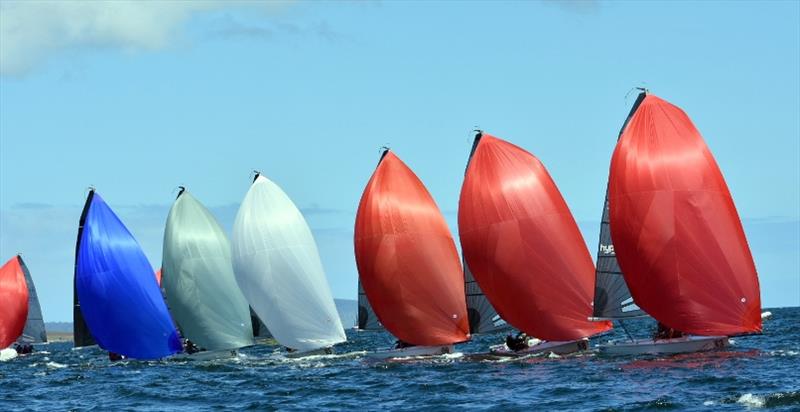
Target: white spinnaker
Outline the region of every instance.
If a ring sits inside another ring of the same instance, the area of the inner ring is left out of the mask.
[[[276,184],[262,176],[258,176],[243,200],[235,220],[232,239],[233,266],[237,282],[251,306],[281,345],[301,351],[307,351],[326,347],[347,340],[324,273],[317,247],[307,223],[293,202]]]

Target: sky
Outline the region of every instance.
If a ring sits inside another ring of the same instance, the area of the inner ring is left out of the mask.
[[[32,273],[46,321],[70,321],[75,240],[80,212],[89,186],[94,186],[137,238],[154,267],[159,267],[164,223],[178,185],[184,185],[216,215],[228,232],[255,168],[280,185],[304,213],[313,231],[335,298],[355,298],[357,277],[352,242],[355,209],[385,144],[419,175],[437,202],[455,235],[458,196],[475,126],[527,149],[545,163],[575,216],[591,253],[595,254],[609,163],[619,129],[635,97],[634,87],[644,87],[684,109],[702,133],[722,169],[743,222],[759,273],[763,307],[800,306],[800,1],[627,2],[623,1],[439,2],[362,1],[358,2],[178,2],[21,2],[0,0],[0,256],[4,260],[21,251]]]

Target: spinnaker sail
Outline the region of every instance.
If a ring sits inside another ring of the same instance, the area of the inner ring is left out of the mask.
[[[541,162],[528,152],[510,143],[480,132],[476,137],[476,148],[467,170],[459,202],[459,230],[463,253],[469,267],[489,300],[508,323],[532,336],[549,341],[565,341],[579,339],[605,331],[612,326],[607,322],[590,322],[592,293],[594,286],[594,266],[579,229],[557,187]]]
[[[163,285],[171,313],[180,328],[181,334],[199,347],[210,350],[235,349],[253,344],[253,335],[248,304],[238,286],[233,272],[230,244],[222,228],[210,212],[186,190],[182,188],[168,215],[163,244]]]
[[[362,196],[356,217],[354,238],[356,259],[361,283],[382,325],[395,336],[406,343],[416,345],[445,345],[469,340],[469,329],[464,292],[463,272],[453,238],[442,215],[430,194],[416,175],[393,153],[386,149]]]
[[[712,336],[761,332],[761,311],[759,285],[755,265],[736,209],[720,169],[702,137],[689,118],[681,109],[651,94],[646,94],[622,133],[612,157],[609,182],[610,226],[618,261],[633,298],[642,309],[666,326],[691,334]]]
[[[0,310],[0,349],[6,348],[16,341],[22,335],[28,314],[28,302],[29,296],[24,274],[17,255],[3,265],[0,269],[0,302],[2,302],[2,310]]]
[[[22,257],[18,255],[19,266],[23,272],[28,290],[28,313],[24,329],[19,341],[26,343],[42,343],[47,342],[47,336],[41,308],[35,286],[29,270]]]
[[[97,193],[91,190],[83,215],[77,246],[75,284],[80,304],[78,308],[98,345],[105,350],[136,359],[157,359],[182,351],[182,346],[161,294],[151,266],[137,242],[120,220]]]
[[[281,345],[303,352],[328,347],[347,340],[327,282],[314,238],[302,214],[282,189],[262,175],[257,175],[241,205],[234,223],[232,242],[233,267],[238,285],[253,309],[264,322],[273,336]]]

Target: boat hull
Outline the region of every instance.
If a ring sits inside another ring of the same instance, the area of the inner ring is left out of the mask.
[[[285,353],[285,357],[294,359],[309,356],[330,355],[334,353],[333,347],[326,347],[322,348],[299,352],[289,352]]]
[[[225,359],[229,359],[238,357],[238,349],[223,349],[225,350],[202,351],[191,354],[182,353],[170,357],[171,360],[184,360],[201,361]]]
[[[674,354],[707,351],[723,348],[729,346],[729,341],[727,337],[721,336],[688,336],[674,339],[646,339],[623,342],[612,342],[608,344],[599,346],[599,353],[607,355],[634,355],[657,354]]]
[[[490,346],[490,351],[493,355],[506,356],[522,356],[543,353],[553,353],[561,355],[577,352],[588,349],[588,339],[581,339],[572,341],[539,341],[522,350],[516,351],[509,349],[505,344]]]
[[[368,353],[364,356],[371,359],[385,359],[411,357],[428,356],[432,356],[453,353],[454,349],[453,345],[442,345],[438,346],[414,346],[403,348],[380,350]]]
[[[0,350],[0,361],[7,361],[15,358],[19,355],[18,354],[16,350],[12,348],[8,348]]]

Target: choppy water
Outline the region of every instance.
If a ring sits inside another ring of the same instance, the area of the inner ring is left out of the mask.
[[[732,410],[763,408],[800,411],[800,308],[773,309],[773,318],[765,322],[764,335],[734,339],[734,346],[723,351],[661,357],[602,357],[591,353],[566,357],[542,356],[513,360],[478,360],[469,354],[488,350],[488,345],[501,341],[502,335],[481,336],[457,348],[460,353],[424,360],[370,361],[363,357],[364,350],[390,345],[393,339],[384,333],[348,331],[349,342],[336,348],[339,354],[291,361],[279,355],[276,346],[260,346],[243,350],[240,358],[220,361],[174,361],[110,363],[100,349],[71,350],[70,343],[55,343],[39,347],[42,352],[0,364],[0,410],[207,410],[230,409],[254,410],[275,409],[492,409],[655,410],[685,409]],[[648,326],[631,324],[630,329],[644,334]],[[620,331],[601,340],[623,335]]]

